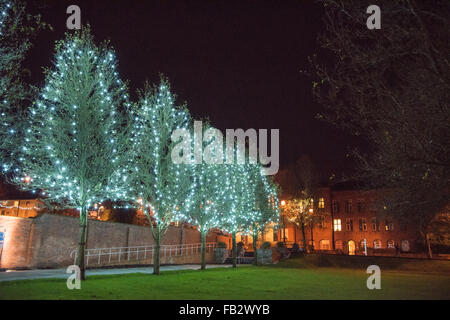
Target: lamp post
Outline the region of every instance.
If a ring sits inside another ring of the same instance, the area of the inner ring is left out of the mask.
[[[283,242],[286,243],[285,229],[286,227],[285,214],[283,209],[282,214],[283,231]],[[287,201],[283,200],[281,202],[281,207],[284,208],[286,206],[286,202]]]

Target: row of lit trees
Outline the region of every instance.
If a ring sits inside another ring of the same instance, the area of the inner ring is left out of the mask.
[[[6,177],[13,183],[26,190],[39,191],[45,202],[50,206],[56,203],[59,207],[78,208],[80,212],[78,262],[84,280],[84,251],[86,242],[88,209],[94,204],[106,200],[131,202],[134,206],[142,208],[149,221],[155,245],[154,262],[154,273],[159,274],[159,251],[161,240],[171,223],[178,221],[186,221],[197,227],[201,234],[202,250],[202,269],[205,269],[205,235],[213,228],[220,228],[230,232],[234,239],[237,232],[253,232],[256,236],[270,222],[276,219],[278,206],[275,185],[262,174],[260,166],[255,164],[224,164],[194,163],[191,159],[185,163],[174,163],[172,155],[180,140],[172,139],[172,133],[177,129],[192,131],[192,120],[185,106],[177,106],[167,80],[163,78],[158,86],[147,86],[139,92],[138,102],[130,102],[126,83],[119,78],[116,58],[113,50],[106,42],[97,47],[88,27],[82,31],[67,35],[65,39],[56,43],[54,68],[46,70],[45,84],[31,107],[19,118],[14,113],[14,108],[2,108],[10,120],[5,126],[19,138],[19,143],[2,145],[3,154],[16,155],[13,162],[11,157],[2,157],[3,170]],[[207,145],[213,141],[206,139],[202,144]],[[235,153],[244,151],[235,149]],[[195,149],[193,143],[189,148]],[[233,252],[235,257],[235,240]]]

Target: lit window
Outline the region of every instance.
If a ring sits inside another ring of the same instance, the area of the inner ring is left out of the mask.
[[[319,249],[322,250],[330,250],[330,241],[328,240],[320,240],[319,245]]]
[[[385,224],[385,230],[388,231],[393,231],[394,229],[394,223],[391,221],[387,220]]]
[[[410,245],[408,240],[402,240],[401,243],[401,250],[404,252],[408,252],[410,249]]]
[[[363,218],[359,219],[359,230],[362,231],[366,231],[367,229],[367,225],[366,218]]]
[[[361,250],[365,250],[368,246],[367,245],[367,241],[366,239],[362,239],[360,242],[360,246]]]
[[[374,249],[380,249],[382,248],[382,244],[381,240],[374,240]]]
[[[341,219],[334,219],[333,223],[334,227],[334,231],[340,231],[342,230],[341,223]]]
[[[395,247],[395,241],[393,240],[389,240],[387,243],[387,247],[390,249],[394,249]]]
[[[325,206],[324,198],[322,197],[323,198],[319,198],[318,207],[319,208],[324,208]]]

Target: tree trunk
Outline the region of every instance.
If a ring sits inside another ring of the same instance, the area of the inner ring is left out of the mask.
[[[87,226],[87,208],[83,205],[80,211],[79,224],[79,237],[77,257],[77,262],[76,262],[80,270],[80,280],[85,280],[85,248],[86,244]]]
[[[155,243],[153,257],[153,270],[154,268],[153,274],[158,275],[160,274],[160,245],[161,235],[158,226],[156,226],[154,241],[155,239]]]
[[[424,241],[426,253],[427,253],[427,257],[430,259],[432,258],[432,254],[431,245],[428,232],[426,232],[425,228],[421,228],[420,233]]]
[[[254,264],[257,265],[258,265],[257,254],[257,243],[258,233],[256,232],[257,233],[253,233],[252,238],[253,236],[253,242],[254,258]]]
[[[431,242],[429,237],[429,233],[426,232],[425,234],[425,238],[427,253],[427,257],[430,259],[432,259],[432,255]]]
[[[306,253],[307,251],[306,237],[305,230],[305,225],[302,221],[301,226],[303,241],[303,252]]]
[[[205,270],[206,268],[206,232],[202,231],[204,232],[201,232],[201,270]]]
[[[233,233],[232,236],[232,262],[234,269],[237,265],[237,256],[236,239],[236,233]]]

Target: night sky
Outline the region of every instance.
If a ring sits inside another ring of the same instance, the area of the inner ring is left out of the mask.
[[[319,108],[312,96],[311,79],[299,72],[308,67],[307,57],[315,53],[320,53],[316,38],[322,27],[322,8],[313,1],[197,1],[181,2],[171,1],[105,0],[87,1],[41,0],[37,1],[27,1],[30,11],[42,13],[43,20],[53,25],[54,31],[44,31],[39,34],[25,64],[31,72],[30,81],[40,87],[43,83],[42,67],[52,67],[54,41],[63,38],[66,31],[66,8],[72,4],[80,5],[83,25],[89,22],[97,42],[108,38],[116,51],[119,62],[119,71],[122,79],[130,81],[131,96],[135,96],[136,89],[142,87],[145,80],[158,83],[160,72],[168,77],[180,103],[186,102],[191,113],[196,118],[209,118],[212,124],[222,130],[229,128],[280,129],[280,166],[285,166],[304,154],[309,154],[324,173],[340,172],[351,167],[350,162],[345,158],[350,140],[348,136],[324,122],[313,119]]]

